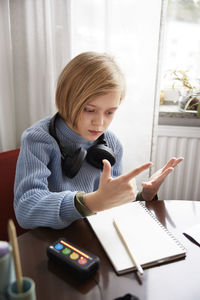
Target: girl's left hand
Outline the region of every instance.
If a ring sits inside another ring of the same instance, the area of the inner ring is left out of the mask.
[[[142,196],[145,201],[150,201],[154,198],[158,191],[161,185],[169,173],[171,173],[174,169],[184,158],[181,157],[179,158],[172,157],[169,161],[164,167],[160,169],[151,176],[148,181],[142,183],[142,188],[143,186],[142,192]]]

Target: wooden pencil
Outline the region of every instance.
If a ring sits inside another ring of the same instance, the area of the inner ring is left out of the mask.
[[[129,256],[131,259],[136,268],[138,273],[141,275],[143,275],[144,272],[139,262],[138,261],[138,260],[135,255],[135,254],[132,253],[129,248],[122,234],[121,233],[121,232],[115,220],[114,219],[113,224],[119,236],[127,251],[129,255]]]
[[[16,278],[18,290],[18,293],[21,293],[23,288],[23,280],[21,264],[20,259],[18,244],[17,240],[16,231],[16,229],[13,220],[10,219],[8,223],[8,234],[11,246],[12,246],[13,256],[15,271]]]

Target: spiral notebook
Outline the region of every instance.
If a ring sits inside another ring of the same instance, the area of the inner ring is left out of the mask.
[[[138,259],[140,265],[144,268],[150,267],[182,258],[186,257],[186,249],[173,234],[168,231],[159,221],[145,206],[142,202],[133,202],[128,204],[127,204],[101,212],[87,218],[92,228],[108,256],[117,274],[122,274],[136,269],[129,254],[114,225],[115,222],[129,249]]]

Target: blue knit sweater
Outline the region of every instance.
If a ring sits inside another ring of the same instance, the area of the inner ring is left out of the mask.
[[[50,116],[33,125],[24,132],[22,136],[20,152],[17,164],[14,191],[14,207],[16,216],[19,223],[23,228],[33,228],[41,226],[50,227],[57,229],[67,227],[74,221],[82,217],[74,206],[74,197],[77,191],[84,191],[87,193],[95,191],[98,187],[101,171],[85,161],[77,175],[72,179],[65,176],[62,171],[61,164],[61,155],[60,150],[56,141],[49,133]],[[56,123],[56,132],[62,146],[69,151],[73,151],[80,147],[87,149],[95,143],[84,139],[69,128],[60,117]],[[108,146],[115,152],[116,162],[112,169],[112,177],[118,177],[122,172],[122,146],[116,137],[111,131],[107,130],[105,136]]]

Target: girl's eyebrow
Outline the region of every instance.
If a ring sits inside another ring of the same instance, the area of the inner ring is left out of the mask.
[[[85,106],[90,106],[96,108],[97,108],[99,107],[92,104],[89,104],[89,103]],[[113,110],[111,109],[115,110],[119,108],[117,107],[113,107],[106,109],[109,110]]]
[[[87,103],[89,104],[86,104],[86,106],[90,106],[95,107],[97,106]]]

